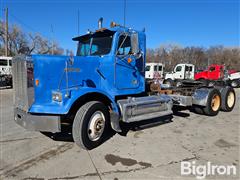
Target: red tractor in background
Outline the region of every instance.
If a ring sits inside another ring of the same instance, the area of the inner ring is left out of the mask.
[[[227,83],[225,84],[230,85],[233,87],[239,87],[240,85],[240,72],[238,72],[234,70],[226,70],[225,66],[223,65],[213,64],[209,66],[207,70],[200,72],[199,72],[194,75],[194,79],[197,80],[202,81],[205,85],[210,86],[212,86],[218,83]]]

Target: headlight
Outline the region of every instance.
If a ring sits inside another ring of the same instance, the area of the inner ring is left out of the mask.
[[[52,100],[60,102],[62,101],[62,93],[58,92],[52,92]]]

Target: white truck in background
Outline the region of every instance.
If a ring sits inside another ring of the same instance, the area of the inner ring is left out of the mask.
[[[177,64],[174,69],[173,72],[169,73],[166,73],[165,76],[164,84],[169,84],[167,85],[172,86],[176,85],[177,87],[181,85],[183,83],[180,81],[185,80],[194,80],[195,66],[196,65],[190,64]]]
[[[4,87],[8,86],[12,87],[12,57],[0,56],[0,87]]]
[[[155,78],[164,78],[163,69],[164,71],[164,65],[161,63],[146,63],[145,72],[145,79],[149,80],[153,80]]]

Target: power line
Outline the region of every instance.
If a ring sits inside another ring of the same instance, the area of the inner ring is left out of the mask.
[[[44,35],[46,34],[41,33],[37,30],[24,22],[20,19],[11,13],[9,11],[9,15],[13,18],[19,23],[27,28],[35,33],[39,34],[48,39],[51,39],[50,36]]]
[[[78,20],[77,24],[78,28],[77,26],[78,32],[78,37],[79,35],[79,8],[78,11],[78,15],[77,22]]]
[[[126,0],[124,0],[124,26],[125,28],[126,20]]]

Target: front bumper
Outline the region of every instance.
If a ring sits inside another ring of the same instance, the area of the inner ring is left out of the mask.
[[[16,123],[28,130],[36,131],[51,132],[61,132],[61,125],[60,116],[54,115],[36,114],[31,114],[18,108],[15,108],[14,111],[14,119]]]

